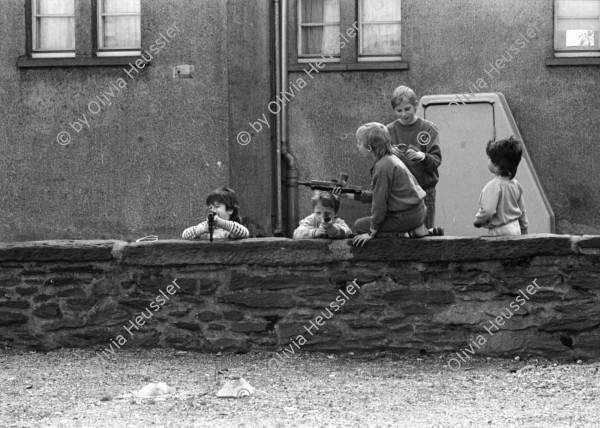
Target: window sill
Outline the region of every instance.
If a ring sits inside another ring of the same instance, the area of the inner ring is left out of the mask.
[[[557,66],[600,66],[600,57],[552,57],[546,59],[545,64],[550,67]]]
[[[139,58],[139,56],[129,56],[125,57],[97,57],[75,58],[39,58],[19,57],[17,63],[17,68],[29,68],[52,67],[92,67],[115,66],[126,66],[130,64],[134,64]]]
[[[409,63],[405,61],[375,62],[338,63],[325,62],[321,61],[322,68],[318,68],[315,64],[320,62],[316,60],[311,63],[294,63],[288,65],[288,71],[293,72],[303,71],[315,73],[318,71],[319,73],[324,72],[355,71],[371,71],[394,70],[409,70]]]

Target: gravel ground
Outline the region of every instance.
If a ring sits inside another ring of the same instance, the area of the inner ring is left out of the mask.
[[[600,427],[600,361],[563,363],[537,359],[523,361],[477,358],[453,371],[446,365],[450,356],[410,357],[386,354],[352,355],[301,354],[289,359],[283,366],[269,368],[268,362],[275,354],[262,352],[243,355],[210,355],[164,350],[119,350],[109,361],[102,363],[90,350],[63,350],[47,353],[35,353],[23,351],[0,351],[0,427],[143,427],[147,426],[180,427],[384,427],[512,427]],[[253,396],[236,399],[217,398],[215,394],[226,381],[242,377],[258,390]],[[151,382],[164,382],[174,389],[168,396],[141,398],[133,394]]]

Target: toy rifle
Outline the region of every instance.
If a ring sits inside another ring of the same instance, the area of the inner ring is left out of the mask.
[[[399,149],[401,153],[406,154],[406,152],[408,148],[406,144],[398,144],[391,147]]]
[[[211,212],[210,212],[208,216],[208,226],[209,236],[210,242],[213,242],[214,224],[214,219],[215,213]]]
[[[306,181],[298,181],[298,185],[308,186],[313,190],[332,191],[337,187],[341,188],[341,193],[349,193],[360,194],[362,190],[360,186],[356,186],[347,184],[348,175],[344,173],[339,173],[338,178],[331,181],[320,181],[316,180]]]

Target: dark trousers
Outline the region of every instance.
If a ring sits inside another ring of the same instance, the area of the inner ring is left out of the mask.
[[[426,192],[426,196],[424,200],[427,208],[427,213],[425,221],[425,226],[429,229],[434,228],[435,218],[435,207],[436,191],[435,187],[431,187],[423,190]]]
[[[378,231],[379,232],[410,232],[423,224],[427,215],[427,209],[424,203],[422,201],[421,203],[412,208],[403,211],[389,212],[385,218]],[[371,217],[364,217],[356,220],[355,225],[355,230],[357,234],[370,233]]]

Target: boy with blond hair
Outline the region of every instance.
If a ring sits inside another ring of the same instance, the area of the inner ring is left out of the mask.
[[[386,126],[380,123],[372,122],[362,126],[356,131],[357,149],[362,156],[373,161],[371,190],[362,192],[353,199],[360,198],[361,202],[371,204],[371,216],[356,220],[355,229],[358,234],[353,241],[354,245],[361,246],[379,234],[394,233],[401,237],[422,237],[428,235],[428,231],[424,224],[427,209],[423,200],[426,194],[405,164],[397,157],[392,155],[391,146],[391,138]]]
[[[441,153],[439,142],[438,132],[433,123],[416,116],[416,111],[419,101],[413,90],[406,86],[398,86],[392,94],[391,104],[398,119],[387,125],[392,141],[392,153],[401,159],[415,177],[418,183],[426,193],[425,202],[427,209],[427,216],[425,222],[426,227],[430,229],[434,227],[435,215],[436,186],[439,180],[438,169],[441,163]],[[434,230],[436,235],[444,233],[440,227]]]

